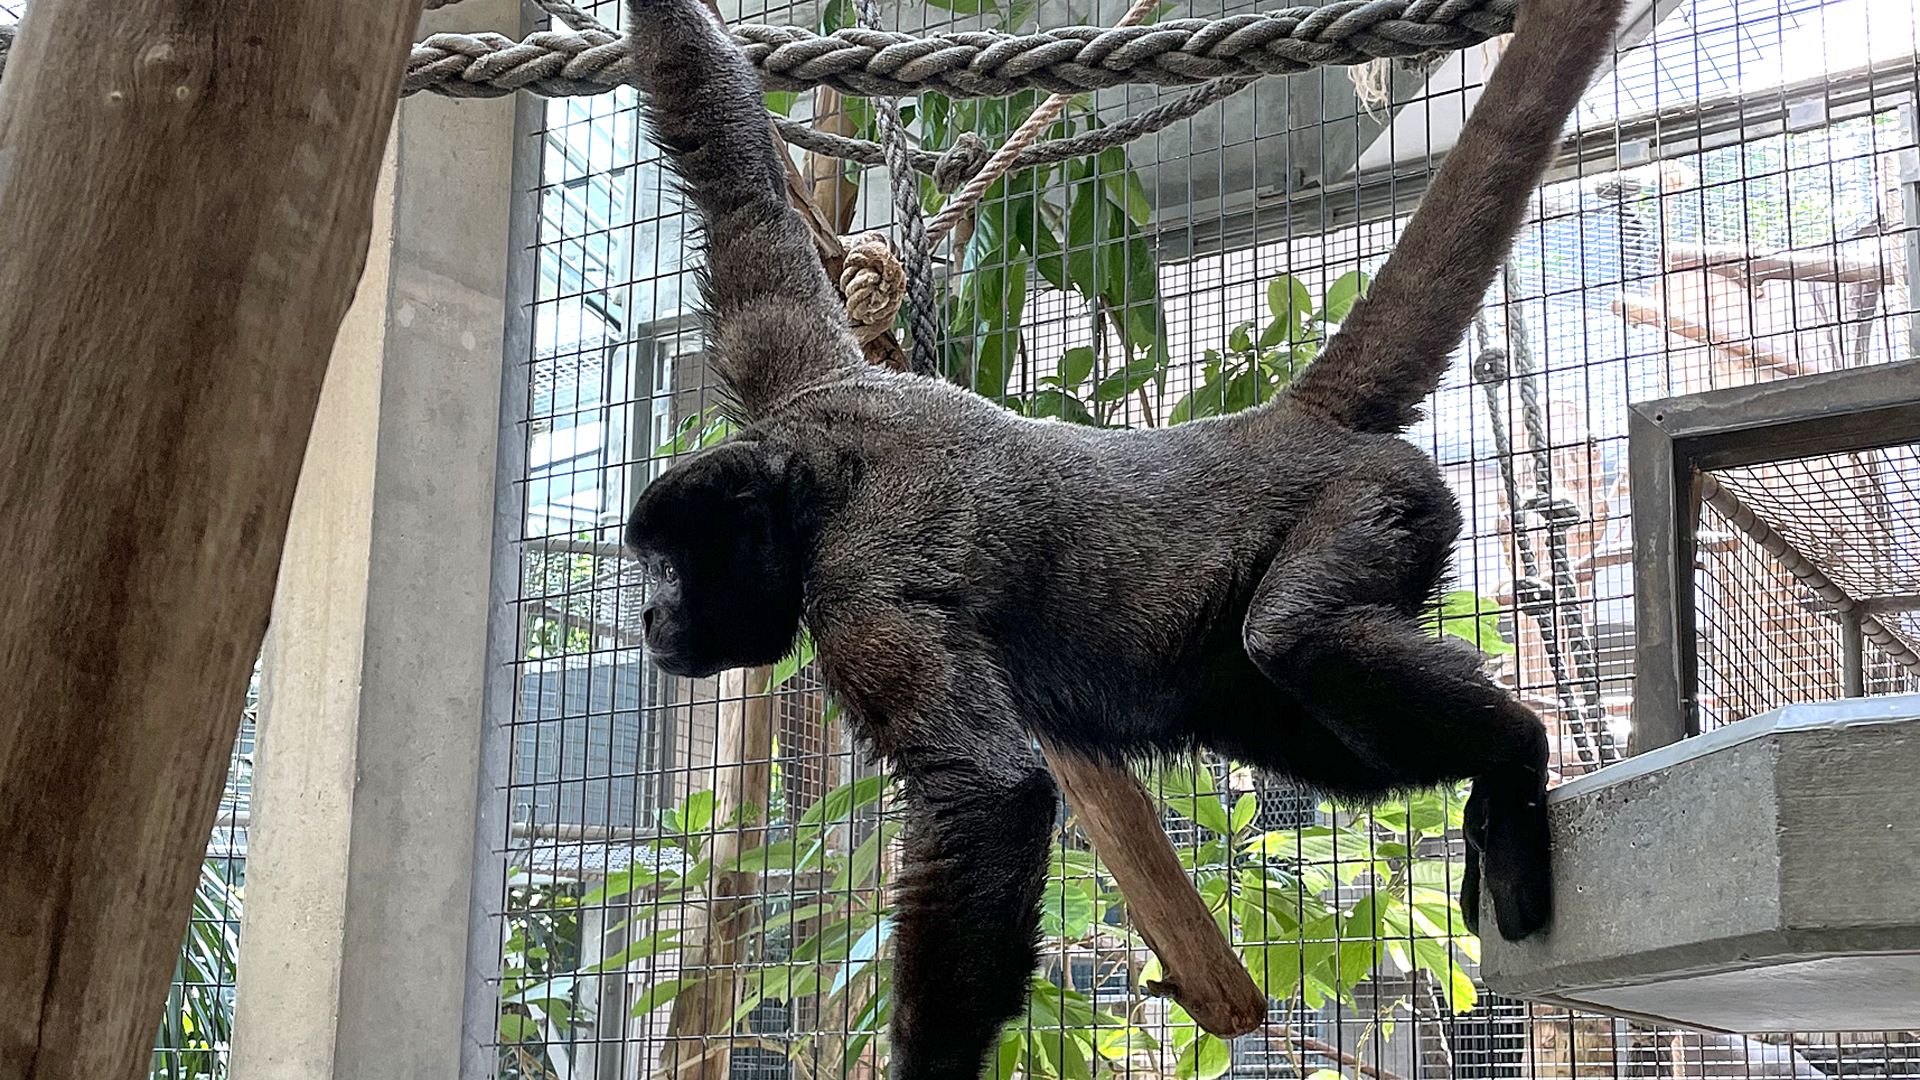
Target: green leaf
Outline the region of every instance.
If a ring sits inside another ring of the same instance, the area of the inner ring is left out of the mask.
[[[595,964],[582,967],[582,971],[593,973],[622,969],[636,961],[653,957],[660,953],[676,949],[680,946],[678,929],[667,929],[646,936],[636,940],[612,956]]]
[[[1083,183],[1074,192],[1070,200],[1065,229],[1065,277],[1074,289],[1089,298],[1100,296],[1100,280],[1095,261],[1097,249],[1104,237],[1096,235],[1100,209],[1106,202],[1092,183]]]
[[[1055,417],[1069,422],[1087,425],[1095,424],[1095,420],[1084,403],[1072,394],[1056,390],[1045,390],[1034,393],[1031,407],[1026,414],[1035,418]]]
[[[857,812],[878,803],[885,793],[889,778],[885,774],[859,778],[835,788],[806,811],[797,823],[802,826],[838,823],[847,819]]]
[[[1473,590],[1454,590],[1443,596],[1437,615],[1429,611],[1424,619],[1429,632],[1456,636],[1474,645],[1487,655],[1508,655],[1516,650],[1499,632],[1499,612],[1496,604],[1479,596]]]
[[[878,829],[858,846],[847,861],[847,865],[835,878],[832,888],[833,893],[844,893],[851,888],[876,883],[881,853],[901,832],[904,823],[896,820],[882,822]]]
[[[699,980],[668,979],[651,984],[639,998],[629,1012],[630,1017],[642,1017],[672,1001],[683,992],[697,985]]]
[[[1135,225],[1145,227],[1150,224],[1152,213],[1151,203],[1137,172],[1132,169],[1123,148],[1113,146],[1099,155],[1097,167],[1109,200]]]
[[[1257,365],[1251,365],[1232,377],[1227,384],[1221,408],[1224,413],[1233,413],[1252,407],[1271,395],[1265,392],[1268,386],[1267,378]]]
[[[1091,932],[1095,909],[1095,892],[1092,881],[1083,879],[1065,880],[1050,876],[1044,887],[1040,910],[1043,930],[1048,936],[1069,940],[1078,940]]]
[[[1018,1070],[1021,1059],[1028,1053],[1026,1034],[1022,1026],[1009,1024],[1003,1032],[987,1080],[1010,1080]]]
[[[1077,388],[1088,379],[1093,370],[1096,358],[1095,351],[1089,347],[1078,347],[1065,351],[1059,366],[1059,376],[1062,387],[1069,390]]]
[[[772,692],[778,690],[797,675],[800,669],[813,662],[815,658],[815,648],[811,637],[803,630],[793,651],[775,665],[770,673],[767,691]]]
[[[1250,321],[1241,323],[1232,330],[1229,337],[1228,349],[1236,353],[1244,353],[1250,351],[1253,347],[1250,334],[1254,324]]]
[[[1039,210],[1036,198],[1031,195],[1009,200],[1007,211],[1012,235],[1033,257],[1035,268],[1053,289],[1064,291],[1068,288],[1063,259],[1061,240]]]
[[[1145,1029],[1124,1022],[1117,1026],[1102,1026],[1096,1030],[1095,1051],[1101,1058],[1114,1062],[1123,1062],[1130,1053],[1152,1053],[1160,1047],[1156,1039]]]
[[[582,900],[583,906],[596,907],[604,905],[607,901],[624,896],[636,889],[649,886],[657,882],[657,875],[648,867],[632,866],[626,869],[609,874],[600,885],[586,893]]]
[[[1245,960],[1249,973],[1260,986],[1266,997],[1276,1000],[1288,1000],[1299,990],[1302,976],[1302,959],[1299,944],[1288,942],[1277,942],[1269,945],[1247,948]]]
[[[1320,317],[1331,324],[1343,322],[1357,301],[1365,295],[1372,280],[1363,272],[1355,270],[1342,275],[1328,289]]]
[[[951,12],[965,15],[997,12],[999,10],[995,0],[928,0],[932,5]]]
[[[524,1014],[504,1011],[500,1014],[500,1039],[504,1043],[539,1042],[544,1041],[544,1034],[537,1023]]]
[[[819,828],[797,830],[793,837],[770,844],[744,850],[718,864],[715,869],[723,873],[764,873],[770,871],[799,872],[815,868],[823,852],[822,839]]]
[[[1253,821],[1259,810],[1259,801],[1251,791],[1241,795],[1234,805],[1229,823],[1231,832],[1238,833],[1249,825]]]
[[[677,831],[685,835],[694,836],[712,831],[715,809],[715,793],[711,790],[697,790],[689,794],[679,807],[679,825]]]
[[[1176,1064],[1175,1073],[1179,1080],[1214,1080],[1227,1072],[1231,1065],[1231,1052],[1227,1043],[1215,1036],[1203,1032],[1182,1052]]]
[[[1269,282],[1267,289],[1267,305],[1276,322],[1283,324],[1287,330],[1286,336],[1288,340],[1298,340],[1304,331],[1312,310],[1312,297],[1303,282],[1291,275],[1283,274]]]
[[[1158,357],[1151,355],[1129,363],[1119,371],[1101,380],[1095,389],[1094,400],[1101,402],[1110,402],[1119,400],[1152,382],[1160,375],[1162,367]]]
[[[798,99],[798,93],[789,91],[773,91],[763,94],[764,104],[768,111],[783,116],[790,116],[793,108]]]

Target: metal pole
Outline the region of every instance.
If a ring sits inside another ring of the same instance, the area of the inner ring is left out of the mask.
[[[1842,632],[1842,679],[1844,697],[1865,697],[1864,660],[1864,635],[1862,623],[1862,610],[1857,606],[1839,613]]]

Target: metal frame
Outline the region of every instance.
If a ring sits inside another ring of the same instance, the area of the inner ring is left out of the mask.
[[[1636,680],[1630,753],[1639,754],[1699,733],[1694,574],[1696,569],[1695,535],[1702,498],[1702,474],[1710,470],[1920,442],[1920,359],[1810,375],[1629,405],[1628,423],[1630,488],[1634,547],[1640,569],[1636,589]],[[1849,640],[1849,659],[1859,655],[1859,641]],[[1849,687],[1857,685],[1857,672],[1849,672]]]

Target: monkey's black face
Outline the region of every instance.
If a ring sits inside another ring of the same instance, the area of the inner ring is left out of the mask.
[[[804,470],[787,452],[760,442],[741,441],[720,446],[667,470],[641,494],[628,520],[624,540],[649,574],[648,596],[642,615],[647,646],[655,664],[671,674],[704,678],[726,669],[774,664],[789,651],[799,629],[803,570],[801,544],[795,525],[805,482]]]

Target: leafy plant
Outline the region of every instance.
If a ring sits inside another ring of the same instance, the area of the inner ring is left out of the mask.
[[[1352,271],[1335,280],[1317,306],[1304,282],[1285,273],[1268,282],[1265,291],[1269,318],[1264,325],[1249,320],[1233,328],[1223,349],[1210,349],[1204,354],[1201,383],[1176,404],[1170,418],[1173,423],[1238,411],[1276,396],[1300,370],[1317,357],[1322,345],[1366,290],[1371,280],[1361,271]]]
[[[524,868],[513,868],[509,875],[498,1038],[501,1076],[513,1080],[542,1080],[569,1075],[563,1049],[582,1010],[576,993],[581,955],[581,886],[568,882],[536,882]]]
[[[151,1080],[222,1080],[227,1074],[227,1058],[232,1036],[232,1013],[238,954],[237,928],[241,914],[241,890],[223,874],[224,860],[205,860],[193,897],[188,929],[178,958],[156,1040],[150,1071]]]

